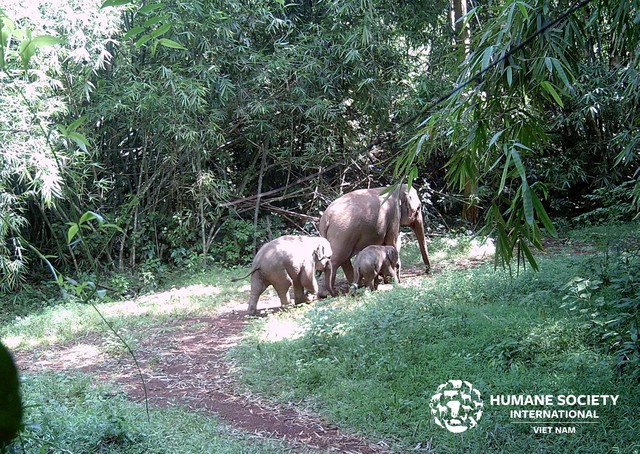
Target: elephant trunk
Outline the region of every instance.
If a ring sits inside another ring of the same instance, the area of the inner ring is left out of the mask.
[[[419,246],[423,261],[425,265],[427,273],[430,272],[431,267],[428,255],[424,228],[422,215],[419,211],[416,218],[412,224],[411,227],[414,232]]]

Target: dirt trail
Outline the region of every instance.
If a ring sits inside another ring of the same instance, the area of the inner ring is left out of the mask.
[[[225,358],[226,352],[240,340],[248,323],[243,306],[227,307],[217,316],[182,319],[173,324],[145,328],[135,345],[135,352],[145,377],[150,406],[164,407],[179,404],[190,408],[213,413],[230,426],[260,436],[285,440],[296,451],[315,449],[345,453],[385,453],[392,452],[384,442],[375,443],[343,431],[338,427],[322,420],[311,412],[292,405],[287,406],[266,402],[258,397],[239,393],[232,367]],[[43,370],[80,371],[102,380],[114,380],[134,400],[143,402],[144,394],[138,372],[129,356],[125,354],[115,357],[103,352],[110,347],[119,348],[107,335],[92,333],[65,345],[60,345],[15,355],[19,368],[24,371],[35,372]],[[278,297],[261,300],[259,307],[279,305]]]

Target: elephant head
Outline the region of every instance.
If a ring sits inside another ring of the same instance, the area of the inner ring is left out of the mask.
[[[317,246],[313,253],[313,258],[315,263],[315,267],[316,271],[325,271],[325,273],[330,269],[331,265],[332,250],[329,242],[324,238],[319,238]]]
[[[387,247],[386,250],[387,257],[391,266],[396,266],[399,262],[399,255],[397,249],[394,247]]]

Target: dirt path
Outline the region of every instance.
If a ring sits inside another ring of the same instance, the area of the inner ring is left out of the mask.
[[[145,328],[135,345],[135,352],[145,377],[150,406],[162,407],[179,404],[190,408],[213,413],[229,425],[252,434],[287,441],[295,451],[315,449],[345,453],[386,453],[391,451],[385,443],[372,443],[322,420],[311,412],[293,405],[287,406],[267,402],[256,396],[239,393],[234,376],[235,372],[225,357],[226,352],[240,340],[248,323],[243,307],[226,307],[217,316],[182,319],[174,324]],[[144,393],[137,370],[131,358],[127,354],[110,355],[103,352],[122,348],[107,335],[93,333],[77,339],[72,343],[15,355],[22,371],[37,372],[43,370],[80,371],[105,381],[114,380],[133,400],[143,401]],[[266,303],[273,306],[279,305],[277,296],[269,300],[261,301],[260,308]]]

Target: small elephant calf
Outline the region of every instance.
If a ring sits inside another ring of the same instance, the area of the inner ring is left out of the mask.
[[[251,291],[248,303],[248,315],[255,315],[257,311],[257,303],[260,296],[270,285],[274,287],[283,306],[289,303],[288,294],[289,288],[293,286],[295,304],[306,302],[305,288],[309,293],[318,294],[318,285],[315,275],[315,271],[326,271],[331,268],[332,249],[326,238],[316,237],[285,235],[275,239],[263,245],[254,258],[251,270],[248,274],[240,278],[232,279],[234,282],[245,278],[251,274]]]
[[[372,290],[377,290],[380,276],[387,277],[392,277],[395,281],[399,283],[399,255],[397,249],[393,246],[372,245],[365,248],[357,256],[354,267],[354,277],[355,283],[358,287],[365,286]]]

